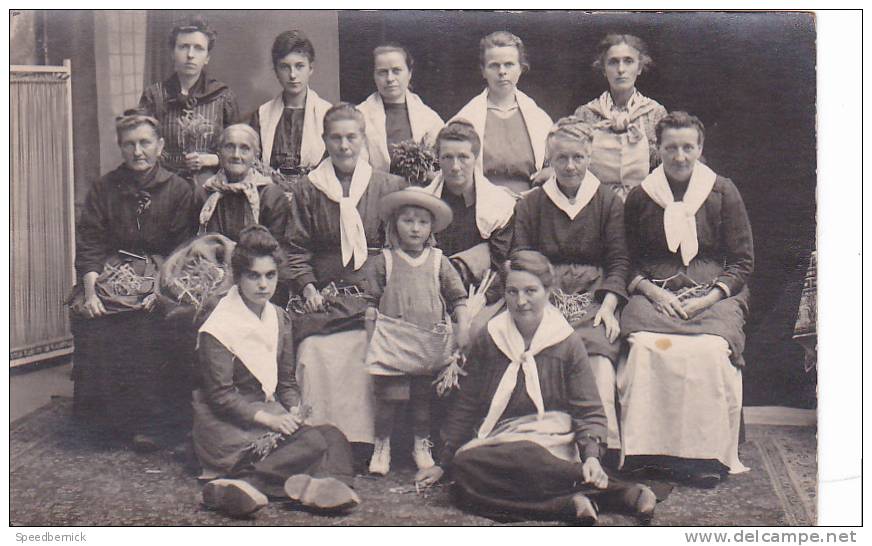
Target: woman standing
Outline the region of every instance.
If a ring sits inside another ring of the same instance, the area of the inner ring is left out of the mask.
[[[495,316],[473,342],[455,405],[451,407],[443,431],[444,446],[440,459],[452,472],[456,502],[466,510],[501,519],[563,519],[589,525],[597,521],[596,507],[628,510],[647,521],[653,516],[656,499],[650,488],[620,482],[608,476],[599,463],[606,426],[606,419],[581,337],[547,301],[555,278],[548,259],[533,250],[513,253],[502,272],[505,278],[505,295],[508,311]],[[444,473],[440,465],[419,471],[415,479],[425,487],[438,481]]]
[[[704,127],[699,119],[684,112],[672,112],[661,120],[655,129],[662,164],[628,195],[625,210],[625,227],[634,276],[628,287],[631,297],[622,314],[621,327],[631,346],[627,363],[617,371],[622,415],[623,453],[628,456],[645,455],[670,457],[657,462],[702,486],[715,486],[726,471],[734,473],[746,470],[738,458],[739,423],[742,404],[743,328],[748,311],[749,293],[746,285],[754,266],[752,233],[744,203],[734,184],[698,161],[703,151]]]
[[[162,164],[167,168],[199,183],[215,173],[218,167],[217,144],[223,128],[237,122],[238,109],[236,96],[226,84],[208,76],[205,70],[218,35],[202,17],[194,17],[189,21],[173,28],[168,39],[174,63],[174,73],[166,81],[154,83],[145,89],[140,100],[140,107],[159,120],[161,131],[166,141]]]
[[[282,87],[282,92],[272,100],[260,106],[252,116],[250,124],[259,134],[263,161],[287,176],[303,176],[319,164],[324,154],[324,143],[321,137],[324,114],[332,106],[309,87],[309,80],[314,72],[315,50],[310,40],[300,31],[294,30],[281,33],[275,38],[271,52],[273,68],[277,79]]]
[[[206,505],[237,517],[252,513],[266,504],[267,496],[287,497],[309,508],[328,510],[347,510],[359,504],[360,499],[350,487],[353,481],[350,446],[344,436],[334,426],[306,426],[294,373],[294,351],[290,321],[283,311],[269,302],[275,290],[281,261],[278,243],[263,226],[253,225],[243,229],[230,261],[235,283],[198,331],[199,383],[193,398],[194,415],[193,438],[195,451],[207,476],[218,477],[203,488],[203,500]]]
[[[619,339],[618,307],[627,301],[626,285],[629,268],[629,260],[624,233],[623,205],[620,199],[589,170],[593,133],[591,127],[572,115],[558,121],[547,137],[548,159],[555,172],[542,186],[532,190],[519,201],[516,208],[513,250],[526,249],[540,251],[555,264],[556,273],[555,286],[566,295],[588,303],[570,322],[584,340],[608,420],[608,448],[616,450],[620,448],[615,401],[615,371],[621,346]]]
[[[482,143],[482,152],[479,157],[479,166],[487,178],[496,185],[503,186],[518,194],[529,189],[533,178],[542,167],[545,159],[545,138],[552,124],[551,118],[529,97],[516,87],[522,74],[529,70],[525,46],[520,38],[506,31],[497,31],[483,38],[480,43],[480,62],[482,75],[487,82],[487,88],[463,107],[453,119],[465,119],[472,123]]]
[[[94,183],[90,189],[77,227],[76,246],[76,271],[84,290],[84,310],[79,316],[73,316],[72,328],[75,341],[74,370],[76,415],[86,421],[106,426],[111,431],[132,442],[135,449],[145,451],[159,448],[157,434],[164,431],[160,425],[170,412],[165,387],[171,381],[164,373],[171,333],[158,313],[152,313],[155,301],[153,293],[134,309],[108,315],[107,304],[97,290],[97,281],[110,259],[144,261],[156,256],[164,257],[195,233],[192,189],[186,181],[161,167],[159,160],[164,144],[157,119],[133,113],[116,120],[116,132],[124,163]]]
[[[626,199],[628,191],[638,185],[659,162],[654,136],[654,127],[667,113],[665,108],[657,102],[642,95],[636,88],[636,79],[653,63],[645,44],[639,37],[626,34],[609,34],[599,43],[593,67],[606,78],[610,88],[599,97],[578,108],[574,115],[596,128],[590,165],[591,171],[605,184],[612,188],[622,199]]]
[[[366,131],[368,160],[374,169],[389,172],[393,155],[390,145],[409,140],[433,145],[437,134],[444,124],[440,116],[423,102],[419,96],[410,90],[410,84],[414,62],[412,56],[406,48],[397,44],[384,44],[373,49],[374,66],[373,75],[377,90],[358,106],[366,120]]]

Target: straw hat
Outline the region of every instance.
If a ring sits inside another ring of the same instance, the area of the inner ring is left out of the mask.
[[[453,216],[451,209],[445,202],[422,187],[408,187],[401,190],[390,193],[382,199],[381,208],[381,217],[387,221],[395,211],[404,206],[417,206],[430,211],[433,216],[432,232],[436,233],[442,231],[451,223]]]

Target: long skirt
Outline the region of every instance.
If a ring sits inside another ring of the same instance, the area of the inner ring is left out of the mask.
[[[184,396],[176,386],[184,373],[173,366],[171,351],[166,351],[172,344],[171,334],[161,316],[141,311],[131,311],[90,319],[73,317],[72,328],[76,347],[73,359],[74,409],[76,416],[84,421],[107,428],[125,436],[136,434],[155,434],[172,428],[176,416],[170,408],[188,404],[188,399],[173,399]]]
[[[643,455],[662,455],[693,459],[718,460],[734,474],[748,470],[738,459],[739,428],[742,403],[742,373],[730,362],[730,347],[723,338],[712,335],[671,335],[648,332],[638,332],[629,336],[630,350],[628,359],[618,367],[617,380],[621,413],[622,456]]]
[[[374,436],[374,402],[372,378],[365,365],[367,349],[367,336],[365,330],[357,329],[325,335],[311,335],[301,342],[297,351],[297,379],[302,391],[302,401],[311,408],[311,415],[306,421],[314,425],[330,424],[336,426],[352,442],[372,443]]]
[[[580,492],[598,504],[601,510],[624,508],[624,496],[633,485],[610,477],[608,487],[602,490],[583,483],[581,462],[571,462],[558,457],[541,445],[531,441],[518,441],[471,448],[458,453],[453,460],[451,467],[455,484],[452,492],[455,502],[461,509],[500,521],[543,520],[571,520],[576,515],[572,497]]]

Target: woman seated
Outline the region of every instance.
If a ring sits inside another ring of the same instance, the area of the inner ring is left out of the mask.
[[[273,66],[276,77],[282,88],[282,92],[272,100],[261,105],[252,116],[250,124],[260,136],[261,159],[264,163],[290,177],[304,175],[319,164],[324,155],[324,145],[321,135],[324,115],[332,105],[309,87],[309,81],[314,71],[315,51],[311,42],[300,30],[285,31],[275,38],[271,52]]]
[[[277,284],[280,255],[279,245],[264,226],[252,225],[243,229],[231,260],[235,284],[220,302],[200,329],[197,352],[199,357],[199,386],[194,392],[193,446],[207,477],[217,477],[203,488],[204,504],[232,516],[245,516],[266,505],[267,497],[287,497],[305,507],[330,511],[347,510],[359,504],[360,499],[350,487],[353,480],[350,445],[342,433],[333,426],[308,426],[295,378],[294,350],[289,319],[283,311],[269,302]]]
[[[439,132],[436,143],[436,153],[439,161],[440,171],[427,190],[443,200],[452,210],[453,220],[445,230],[435,235],[439,248],[456,263],[460,262],[461,275],[466,285],[480,281],[484,272],[491,268],[497,272],[507,257],[512,237],[515,200],[509,192],[492,184],[477,167],[481,149],[481,141],[473,126],[465,120],[452,120]]]
[[[636,36],[625,34],[609,34],[599,43],[593,69],[604,76],[610,88],[600,96],[577,109],[574,115],[596,127],[589,169],[605,184],[615,191],[624,200],[631,189],[637,186],[660,161],[657,155],[654,130],[656,125],[667,113],[665,108],[656,101],[643,96],[635,87],[636,80],[653,62],[643,41]]]
[[[212,232],[221,234],[237,242],[241,231],[246,225],[257,224],[264,225],[278,242],[284,240],[290,213],[289,202],[280,186],[274,184],[271,178],[260,173],[253,166],[259,151],[258,135],[249,125],[235,124],[223,130],[219,143],[220,171],[195,190],[196,202],[199,213],[198,219],[200,233]],[[280,305],[287,303],[288,292],[286,285],[288,281],[287,267],[283,264],[280,268],[281,290],[277,291]]]
[[[365,122],[362,114],[351,104],[341,102],[325,113],[323,138],[329,157],[295,186],[287,234],[289,273],[294,294],[302,294],[307,312],[325,311],[325,299],[321,290],[332,283],[337,286],[366,291],[366,275],[364,269],[371,248],[378,252],[383,245],[383,227],[379,212],[383,197],[408,185],[402,178],[374,170],[360,155],[365,139]],[[348,326],[352,329],[326,335],[313,335],[302,341],[298,353],[298,370],[305,402],[313,408],[312,422],[335,424],[353,442],[373,443],[373,404],[371,380],[363,363],[366,352],[366,336],[362,313],[359,321]]]
[[[373,49],[374,64],[373,75],[377,91],[356,107],[365,115],[368,159],[374,169],[389,172],[393,156],[392,145],[401,142],[411,140],[433,145],[437,134],[444,124],[440,116],[425,104],[418,95],[410,91],[410,83],[414,61],[407,48],[397,44],[384,44]]]
[[[205,71],[218,35],[202,17],[196,16],[172,29],[169,38],[169,47],[172,53],[174,72],[166,81],[153,83],[144,90],[140,100],[140,107],[159,120],[161,131],[166,141],[163,162],[167,168],[189,179],[201,183],[218,169],[217,142],[222,129],[238,121],[238,108],[236,96],[227,85],[207,75]]]
[[[560,290],[565,314],[584,340],[608,420],[608,448],[620,449],[615,402],[615,370],[621,346],[619,339],[620,329],[617,317],[617,307],[627,301],[626,287],[629,263],[624,233],[623,204],[616,194],[598,179],[588,168],[591,158],[593,131],[589,125],[572,116],[558,121],[547,137],[548,159],[555,172],[543,185],[532,190],[519,201],[516,208],[513,250],[527,249],[540,251],[556,265],[555,288]]]
[[[754,266],[752,234],[744,203],[735,185],[700,162],[704,139],[704,126],[699,119],[684,112],[673,112],[662,119],[655,128],[662,164],[628,195],[624,214],[627,240],[634,274],[628,288],[632,295],[621,316],[621,330],[629,336],[630,352],[626,365],[618,369],[623,453],[627,456],[669,456],[657,462],[702,485],[715,486],[725,471],[734,473],[746,470],[737,457],[742,400],[743,328],[748,311],[749,292],[746,285]]]
[[[629,510],[648,521],[653,515],[656,499],[650,488],[621,482],[608,476],[599,463],[607,424],[582,338],[548,301],[555,280],[553,270],[546,257],[532,250],[513,253],[503,270],[507,310],[489,321],[485,330],[473,340],[455,404],[451,408],[443,429],[444,446],[439,460],[453,473],[455,499],[463,509],[500,519],[564,519],[592,525],[597,520],[597,507]],[[427,487],[443,476],[442,466],[436,466],[417,472],[418,483]]]
[[[105,425],[113,432],[133,441],[134,448],[145,451],[156,449],[160,426],[172,412],[171,406],[188,402],[186,395],[167,388],[173,381],[174,368],[167,366],[166,346],[171,340],[172,333],[154,308],[154,294],[127,310],[112,309],[98,291],[97,281],[109,261],[138,270],[149,262],[153,267],[155,257],[165,257],[194,234],[192,190],[189,183],[161,166],[159,160],[164,144],[157,119],[134,112],[116,120],[117,140],[125,163],[94,183],[89,190],[77,227],[75,267],[85,296],[82,312],[72,316],[71,326],[75,341],[73,378],[75,382],[74,403],[76,415],[87,422]]]
[[[535,102],[516,87],[520,76],[530,69],[523,40],[507,31],[498,31],[490,34],[480,41],[480,61],[482,75],[487,82],[487,88],[463,107],[453,119],[465,119],[471,121],[482,144],[482,152],[478,159],[478,164],[488,179],[498,186],[503,186],[518,194],[529,189],[533,178],[542,167],[545,157],[545,137],[552,124],[551,118]]]

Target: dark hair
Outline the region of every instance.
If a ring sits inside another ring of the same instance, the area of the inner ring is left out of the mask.
[[[440,142],[444,140],[448,141],[467,142],[471,143],[474,155],[478,158],[481,148],[481,141],[472,124],[464,119],[457,119],[451,121],[442,128],[437,136],[435,149],[438,160],[440,151]]]
[[[283,261],[283,255],[278,243],[266,227],[258,224],[254,224],[241,229],[239,236],[239,240],[234,249],[231,258],[231,268],[235,281],[239,279],[244,272],[250,269],[256,258],[269,257],[275,261],[277,268]]]
[[[205,18],[200,15],[196,15],[181,23],[173,27],[169,36],[168,43],[170,50],[175,49],[178,35],[196,32],[200,32],[207,36],[208,42],[207,50],[211,52],[217,39],[217,32],[210,26]]]
[[[123,134],[144,125],[149,125],[153,130],[157,138],[161,138],[161,133],[159,123],[157,119],[151,116],[143,110],[137,109],[130,109],[124,111],[123,115],[116,117],[115,126],[117,139],[119,143]]]
[[[532,250],[517,250],[510,255],[503,265],[500,271],[504,286],[508,276],[511,271],[519,271],[526,272],[535,276],[540,280],[545,288],[548,289],[552,287],[554,283],[555,273],[552,265],[548,258],[539,252]]]
[[[649,52],[648,48],[644,41],[638,37],[630,34],[617,34],[613,33],[605,36],[599,43],[597,47],[597,54],[592,64],[592,66],[597,73],[602,74],[604,69],[605,57],[611,47],[622,44],[625,44],[635,49],[639,52],[639,60],[641,73],[654,64]]]
[[[271,53],[273,68],[275,69],[278,62],[283,58],[291,53],[298,53],[306,55],[311,65],[315,60],[315,51],[312,43],[304,33],[298,30],[291,30],[283,32],[276,37],[272,46]]]
[[[658,122],[655,128],[656,139],[659,146],[662,141],[662,134],[664,130],[669,129],[694,128],[698,133],[698,144],[702,145],[704,141],[705,133],[704,125],[699,118],[684,111],[674,111],[669,113]]]
[[[327,135],[329,124],[336,121],[347,120],[353,120],[358,122],[361,132],[365,132],[366,123],[363,114],[353,104],[346,102],[340,102],[333,106],[325,113],[323,121],[323,133]]]
[[[393,52],[398,52],[403,54],[407,68],[411,72],[414,66],[414,60],[410,52],[405,46],[392,42],[387,42],[389,43],[382,44],[374,48],[372,53],[373,55],[373,62],[378,55]]]
[[[526,49],[522,40],[517,36],[507,31],[496,31],[486,36],[480,40],[480,49],[479,53],[481,66],[485,67],[485,54],[488,49],[499,47],[516,47],[519,57],[519,62],[522,68],[522,74],[530,70],[530,65],[527,56]]]

